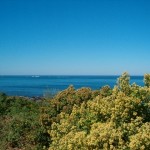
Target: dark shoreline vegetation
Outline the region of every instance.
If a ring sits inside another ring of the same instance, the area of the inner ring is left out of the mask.
[[[89,88],[81,88],[77,90],[72,86],[68,87],[67,89],[60,92],[54,96],[47,98],[39,98],[40,100],[25,97],[13,96],[8,96],[2,92],[0,95],[0,150],[40,150],[44,149],[55,150],[87,150],[112,149],[110,150],[119,149],[131,149],[137,150],[141,149],[146,150],[150,150],[150,74],[145,74],[144,79],[145,86],[142,87],[135,84],[130,85],[130,76],[125,72],[118,80],[116,85],[113,89],[106,85],[99,90],[92,90]]]

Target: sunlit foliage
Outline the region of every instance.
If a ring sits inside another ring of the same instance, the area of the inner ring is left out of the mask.
[[[145,74],[144,77],[144,81],[145,85],[149,87],[150,85],[150,74]]]
[[[143,149],[150,149],[150,89],[148,85],[141,87],[135,84],[130,85],[129,75],[125,72],[118,80],[118,84],[112,90],[106,87],[100,90],[101,92],[94,98],[84,102],[80,105],[74,105],[72,110],[70,114],[61,111],[59,121],[53,122],[51,126],[48,131],[51,137],[52,142],[48,150],[76,150],[81,149],[85,150],[114,149],[136,149],[134,150]],[[105,90],[106,94],[102,94]]]

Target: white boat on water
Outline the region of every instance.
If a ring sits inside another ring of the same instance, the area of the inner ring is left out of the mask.
[[[35,75],[31,77],[37,78],[41,76]]]

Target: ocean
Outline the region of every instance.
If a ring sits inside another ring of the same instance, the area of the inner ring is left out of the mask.
[[[102,86],[109,85],[110,87],[114,87],[115,84],[116,86],[118,76],[0,76],[0,92],[3,92],[11,96],[26,96],[30,97],[37,96],[43,96],[46,94],[53,94],[58,92],[59,91],[66,89],[69,85],[73,85],[76,89],[83,87],[88,87],[94,90],[96,89],[100,89]],[[137,84],[141,86],[143,86],[144,85],[143,80],[143,76],[131,76],[131,84],[135,82]]]

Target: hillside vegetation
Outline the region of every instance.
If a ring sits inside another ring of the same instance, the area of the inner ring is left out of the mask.
[[[113,89],[106,85],[99,90],[94,91],[89,88],[82,88],[77,90],[72,86],[65,90],[60,92],[51,99],[44,99],[40,101],[31,101],[26,98],[14,97],[10,97],[3,94],[0,95],[0,120],[1,118],[0,127],[0,149],[3,150],[42,150],[42,149],[49,150],[98,150],[102,149],[107,150],[149,150],[150,148],[150,74],[145,74],[144,79],[145,86],[142,87],[136,84],[130,84],[130,76],[125,72],[118,80],[115,87]]]

